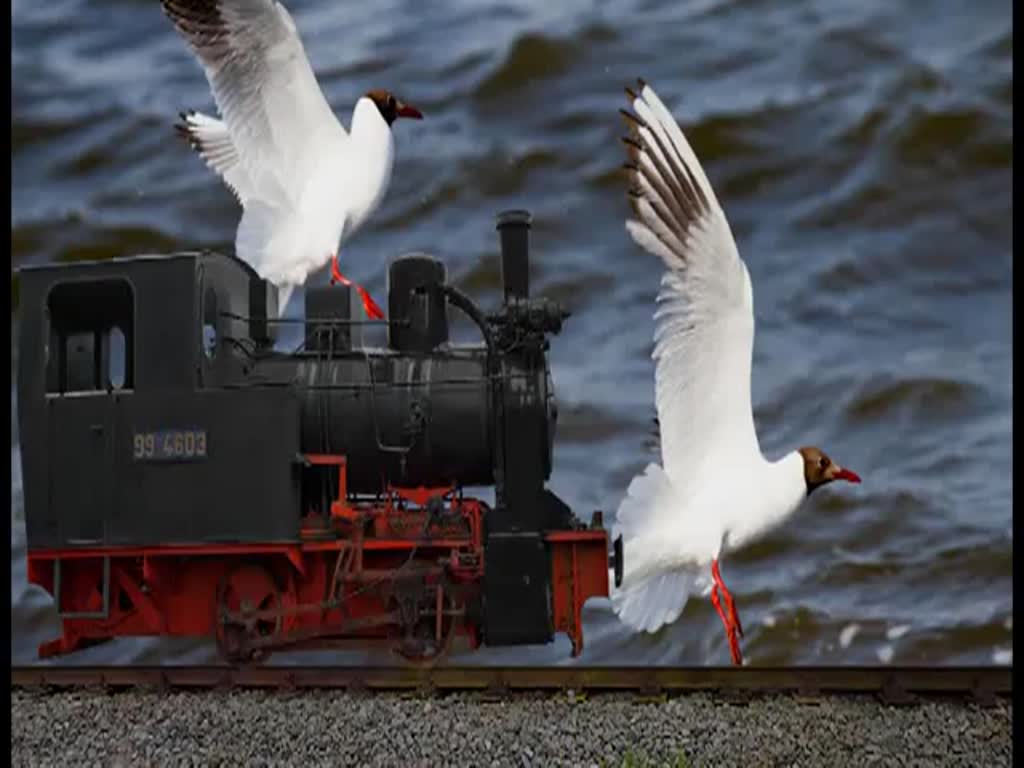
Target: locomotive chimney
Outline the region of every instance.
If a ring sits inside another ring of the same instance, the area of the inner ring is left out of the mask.
[[[500,234],[501,246],[501,269],[506,304],[512,299],[527,299],[529,295],[529,234],[531,219],[529,212],[522,210],[509,210],[497,214],[497,228]]]

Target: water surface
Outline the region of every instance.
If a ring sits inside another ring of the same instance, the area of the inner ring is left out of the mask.
[[[585,519],[596,508],[611,516],[632,476],[652,459],[653,373],[650,350],[660,262],[631,245],[621,224],[628,211],[621,174],[622,87],[639,75],[653,83],[684,126],[726,210],[753,281],[757,324],[753,388],[761,446],[772,456],[811,442],[863,476],[862,486],[822,490],[788,525],[722,567],[745,622],[745,653],[753,663],[1006,663],[1012,659],[1011,476],[1012,27],[1010,2],[762,2],[627,0],[623,2],[334,2],[292,0],[289,4],[325,93],[346,125],[354,99],[371,87],[388,87],[423,110],[428,119],[398,125],[396,174],[384,207],[343,253],[348,273],[382,296],[386,260],[409,250],[427,250],[444,259],[455,282],[489,308],[500,300],[494,213],[515,206],[534,212],[534,291],[566,303],[574,314],[550,352],[561,415],[552,487]],[[154,1],[16,3],[12,10],[12,266],[205,246],[230,250],[239,213],[232,196],[170,129],[180,108],[213,109],[203,73]],[[728,663],[728,650],[718,618],[707,601],[693,600],[677,623],[652,637],[631,635],[599,604],[586,609],[586,663]],[[12,434],[12,660],[27,661],[56,630],[53,609],[44,593],[26,585],[17,426]],[[205,644],[120,641],[70,657],[74,662],[207,659],[212,651]],[[568,662],[568,641],[547,647],[489,651],[475,661]]]

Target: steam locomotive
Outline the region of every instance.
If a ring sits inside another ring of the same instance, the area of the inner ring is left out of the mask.
[[[568,315],[555,302],[529,297],[529,213],[511,210],[498,216],[504,302],[489,315],[447,281],[445,265],[427,254],[402,255],[388,265],[388,321],[370,321],[349,286],[308,287],[300,348],[287,352],[275,348],[281,327],[275,288],[235,257],[203,251],[21,269],[18,407],[23,468],[28,579],[53,595],[62,635],[39,646],[40,657],[60,655],[119,636],[212,636],[223,658],[234,663],[265,659],[273,650],[385,643],[406,660],[428,664],[443,656],[458,637],[470,647],[549,643],[558,631],[570,636],[573,656],[582,651],[581,607],[589,597],[608,595],[609,567],[621,579],[621,542],[610,548],[599,511],[587,527],[545,484],[550,477],[557,412],[546,351]],[[461,311],[480,331],[480,344],[450,342],[449,310]],[[374,322],[387,323],[387,348],[366,347],[363,332]],[[494,488],[493,507],[466,492],[487,485]]]

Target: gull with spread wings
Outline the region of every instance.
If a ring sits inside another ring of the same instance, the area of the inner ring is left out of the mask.
[[[385,195],[391,178],[394,156],[393,122],[400,117],[420,119],[421,113],[382,88],[369,91],[356,102],[348,133],[334,115],[316,79],[290,14],[278,0],[162,0],[163,9],[201,62],[222,119],[195,112],[183,113],[178,130],[234,194],[244,208],[235,239],[236,254],[265,278],[279,287],[281,313],[295,287],[304,283],[310,273],[332,262],[332,279],[349,284],[337,265],[340,246],[377,210]],[[357,286],[369,317],[382,318],[384,314],[362,286]]]
[[[634,629],[651,632],[678,619],[691,593],[709,596],[725,627],[733,663],[742,664],[739,639],[744,634],[733,598],[721,578],[719,557],[748,545],[788,519],[814,490],[836,480],[860,483],[860,478],[815,447],[800,447],[773,461],[762,455],[754,425],[751,397],[751,372],[754,325],[752,284],[724,213],[697,158],[679,126],[651,86],[639,80],[637,91],[626,88],[631,110],[622,110],[631,133],[623,139],[628,153],[629,197],[634,215],[625,225],[635,244],[661,259],[665,267],[655,313],[655,396],[660,428],[661,464],[651,463],[632,481],[619,508],[613,536],[623,535],[625,569],[621,585],[612,592],[612,607],[621,620]]]

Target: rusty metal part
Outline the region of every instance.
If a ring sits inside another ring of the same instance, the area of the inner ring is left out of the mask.
[[[835,695],[863,694],[879,696],[884,703],[914,703],[930,696],[967,698],[980,705],[991,705],[1012,694],[1012,669],[1003,667],[803,667],[792,668],[724,667],[440,667],[183,666],[60,667],[36,666],[11,666],[12,688],[77,688],[91,686],[185,688],[345,688],[361,690],[499,691],[503,693],[544,690],[611,691],[651,694],[714,693],[734,700],[767,694],[792,694],[802,699]]]

